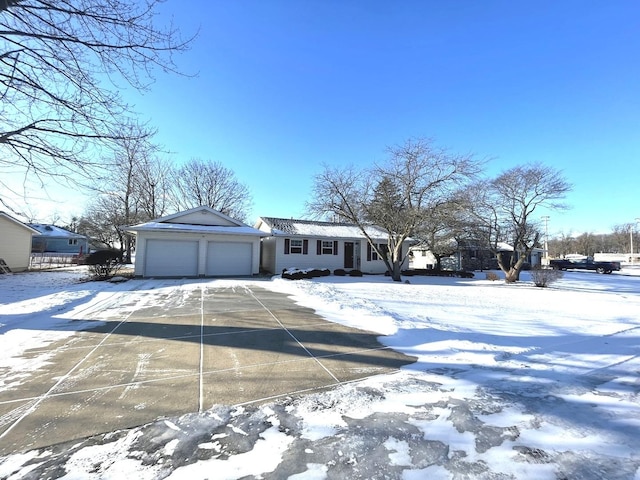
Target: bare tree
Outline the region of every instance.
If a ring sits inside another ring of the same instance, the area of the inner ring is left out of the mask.
[[[112,220],[111,227],[118,238],[125,263],[131,263],[132,237],[124,231],[122,227],[150,219],[141,205],[146,186],[145,180],[149,175],[148,171],[152,167],[158,147],[150,141],[156,132],[145,125],[133,121],[120,128],[120,140],[114,143],[114,149],[110,158],[105,161],[114,166],[108,177],[97,179],[94,189],[100,194],[89,209],[95,214]],[[92,222],[99,225],[103,223],[93,217]]]
[[[129,109],[117,92],[122,87],[116,83],[122,81],[139,90],[145,90],[153,80],[153,71],[177,72],[172,54],[186,49],[190,40],[183,42],[174,26],[156,26],[159,0],[61,0],[53,3],[46,0],[13,0],[0,2],[0,79],[2,108],[0,114],[0,173],[20,171],[26,176],[40,178],[43,185],[49,177],[71,182],[81,176],[91,177],[101,165],[100,149],[108,142],[122,140],[122,132],[118,127]]]
[[[307,205],[308,212],[317,216],[336,216],[357,225],[371,246],[384,261],[394,281],[401,281],[401,267],[409,251],[403,251],[403,243],[424,223],[426,214],[447,203],[454,191],[479,171],[479,164],[469,155],[456,155],[435,146],[429,139],[409,139],[405,143],[388,149],[389,157],[387,161],[370,169],[360,171],[351,167],[339,169],[325,167],[324,171],[315,177],[312,199]],[[370,237],[366,228],[372,224],[387,230],[387,248],[382,251]]]
[[[170,161],[161,159],[154,155],[141,159],[136,178],[137,201],[144,216],[149,219],[165,216],[168,212],[171,199],[173,184],[172,178],[173,166]]]
[[[467,205],[471,206],[473,220],[477,225],[479,234],[491,247],[497,257],[499,267],[505,274],[505,281],[510,282],[518,281],[523,265],[534,247],[538,246],[541,235],[541,227],[535,219],[534,212],[541,207],[558,210],[568,208],[561,201],[571,189],[571,185],[566,181],[558,170],[539,164],[530,164],[523,166],[518,166],[505,171],[492,180],[482,181],[468,190],[469,196]],[[513,246],[513,254],[507,254],[500,246],[501,241]]]
[[[459,251],[461,243],[470,239],[473,235],[466,219],[466,208],[464,197],[455,191],[448,201],[434,204],[424,210],[424,215],[421,223],[412,236],[419,241],[420,245],[429,250],[436,260],[435,270],[441,270],[443,258],[451,256]]]
[[[174,203],[179,210],[193,208],[204,205],[213,208],[230,217],[243,221],[247,219],[252,203],[252,198],[248,187],[237,180],[233,171],[219,162],[192,159],[176,170],[174,177],[175,190],[174,195]]]

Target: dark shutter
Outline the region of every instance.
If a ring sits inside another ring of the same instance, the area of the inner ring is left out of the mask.
[[[309,240],[305,239],[303,241],[303,254],[308,254],[308,241]]]
[[[367,243],[367,261],[371,261],[372,257],[372,248],[370,243]]]
[[[290,252],[290,239],[286,238],[284,242],[284,254],[289,254]]]
[[[317,255],[322,255],[322,242],[321,240],[317,240]]]
[[[338,241],[334,241],[333,244],[334,255],[338,255]]]

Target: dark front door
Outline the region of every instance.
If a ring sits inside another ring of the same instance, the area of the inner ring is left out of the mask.
[[[354,242],[344,242],[344,268],[354,268]]]

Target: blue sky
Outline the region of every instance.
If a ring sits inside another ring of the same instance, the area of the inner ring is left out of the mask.
[[[159,20],[170,14],[185,33],[201,31],[191,50],[177,60],[183,71],[199,74],[193,78],[160,75],[148,94],[124,94],[140,114],[160,130],[157,140],[173,153],[176,163],[195,157],[222,161],[253,191],[254,207],[250,221],[260,216],[302,217],[314,175],[322,171],[322,164],[366,166],[385,159],[385,149],[410,137],[431,137],[451,151],[492,158],[486,169],[490,177],[509,167],[536,161],[560,168],[575,188],[566,200],[573,208],[564,213],[550,212],[549,232],[608,232],[614,224],[630,222],[640,215],[638,168],[640,157],[640,1],[477,1],[211,0],[167,3]]]

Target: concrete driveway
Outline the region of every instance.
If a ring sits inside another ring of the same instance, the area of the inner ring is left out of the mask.
[[[48,366],[33,373],[18,387],[0,392],[0,455],[29,450],[120,429],[137,426],[159,418],[206,410],[216,404],[238,405],[263,402],[282,396],[296,395],[395,370],[415,360],[386,348],[377,342],[377,335],[328,322],[290,300],[285,295],[254,286],[237,288],[199,288],[177,300],[179,288],[169,293],[153,306],[135,309],[125,317],[107,321],[95,329],[80,331],[69,339],[49,347],[53,355]]]

